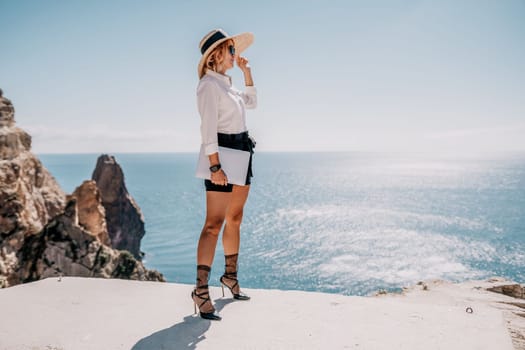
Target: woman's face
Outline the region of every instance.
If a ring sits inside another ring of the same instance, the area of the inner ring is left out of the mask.
[[[233,68],[235,60],[235,48],[234,43],[231,39],[225,46],[223,50],[223,55],[224,59],[223,63],[225,70],[227,70]]]

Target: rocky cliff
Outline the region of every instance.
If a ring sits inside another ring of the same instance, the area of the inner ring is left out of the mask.
[[[141,210],[133,198],[128,192],[125,184],[123,171],[113,156],[105,155],[101,155],[98,159],[92,178],[96,183],[101,195],[102,203],[105,209],[106,215],[107,227],[112,247],[121,250],[126,250],[133,254],[135,258],[141,259],[140,242],[145,233],[144,224],[144,219]]]
[[[18,283],[16,272],[18,264],[17,254],[23,244],[25,238],[41,231],[47,223],[64,209],[65,203],[65,194],[55,180],[38,159],[30,152],[31,144],[31,137],[23,130],[15,126],[14,113],[14,108],[11,102],[0,94],[0,285],[9,285]]]
[[[31,136],[15,125],[13,104],[5,98],[0,89],[0,288],[57,274],[80,276],[118,277],[145,280],[164,280],[163,276],[155,271],[147,271],[142,264],[130,254],[112,249],[107,222],[122,222],[123,215],[116,211],[106,212],[103,205],[101,193],[93,181],[84,182],[69,199],[53,177],[31,151]],[[139,251],[140,239],[126,237],[126,231],[120,230],[120,242],[134,241],[134,254]],[[122,193],[123,179],[122,174],[122,184],[113,192]],[[105,193],[113,193],[108,184]],[[116,215],[119,219],[114,219],[111,215]],[[126,190],[126,196],[130,197]]]

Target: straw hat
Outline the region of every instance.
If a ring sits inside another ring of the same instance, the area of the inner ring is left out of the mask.
[[[204,66],[209,54],[219,45],[224,42],[230,39],[234,41],[235,49],[237,54],[239,54],[252,44],[254,37],[253,33],[246,32],[237,35],[229,36],[224,30],[220,29],[215,29],[210,32],[200,41],[199,46],[202,56],[198,66],[198,75],[201,79],[205,72],[204,70]]]

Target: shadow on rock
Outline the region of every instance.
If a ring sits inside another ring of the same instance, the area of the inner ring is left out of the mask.
[[[167,350],[190,349],[196,349],[198,343],[206,338],[205,333],[210,327],[213,321],[203,319],[195,315],[184,316],[183,321],[172,326],[152,334],[140,340],[133,346],[131,350],[147,350],[158,349]],[[217,311],[219,312],[228,304],[234,301],[233,299],[217,299],[214,304]]]

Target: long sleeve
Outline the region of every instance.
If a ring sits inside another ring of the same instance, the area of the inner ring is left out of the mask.
[[[212,82],[208,81],[201,81],[197,91],[197,100],[198,108],[201,119],[201,141],[204,146],[204,151],[206,155],[209,155],[218,152],[218,141],[217,137],[218,125],[218,116],[219,96],[216,85]]]
[[[257,104],[257,91],[255,87],[253,86],[246,86],[244,92],[240,91],[239,90],[239,94],[242,98],[244,102],[247,109],[252,109],[256,108]]]

